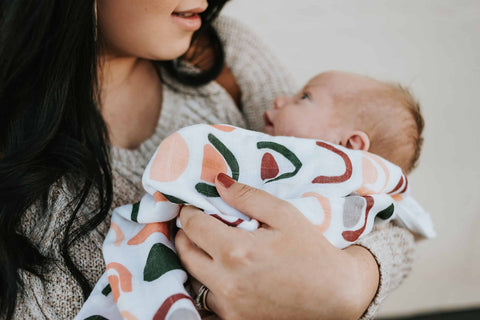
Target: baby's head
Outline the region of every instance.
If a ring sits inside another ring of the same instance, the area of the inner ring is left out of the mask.
[[[418,104],[409,92],[400,85],[381,82],[365,76],[337,71],[330,71],[318,75],[311,79],[300,92],[291,97],[280,97],[276,99],[273,108],[265,112],[265,133],[273,135],[292,136],[306,138],[320,139],[342,145],[348,148],[368,151],[376,154],[398,165],[408,174],[415,166],[419,157],[423,140],[422,135],[424,123]]]

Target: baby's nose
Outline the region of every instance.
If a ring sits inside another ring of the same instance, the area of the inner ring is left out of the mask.
[[[276,98],[274,102],[274,109],[279,109],[283,107],[288,101],[289,97],[285,96],[280,96]]]

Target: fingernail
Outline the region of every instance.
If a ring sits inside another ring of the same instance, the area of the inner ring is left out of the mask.
[[[228,188],[236,181],[232,179],[232,178],[227,175],[223,173],[219,173],[217,176],[217,180],[226,188]]]

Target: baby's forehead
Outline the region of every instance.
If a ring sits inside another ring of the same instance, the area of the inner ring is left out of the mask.
[[[381,84],[379,81],[362,75],[339,71],[326,71],[315,76],[305,85],[311,90],[328,90],[335,94],[350,93],[363,90],[376,88]]]

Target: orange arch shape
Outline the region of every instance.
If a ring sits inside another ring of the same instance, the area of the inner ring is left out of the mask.
[[[170,239],[170,232],[168,222],[156,222],[158,223],[153,223],[145,224],[147,225],[143,228],[133,237],[126,243],[129,245],[138,245],[142,243],[151,235],[156,232],[159,232],[163,234],[168,238],[166,239]]]
[[[332,211],[330,202],[328,198],[314,192],[307,192],[302,195],[302,197],[313,197],[317,199],[321,206],[324,212],[324,219],[322,223],[318,226],[318,229],[323,233],[328,229],[331,223],[331,215]]]
[[[110,228],[115,231],[116,239],[113,245],[119,247],[125,238],[125,237],[121,229],[118,225],[113,222],[111,222],[111,224]]]
[[[116,275],[111,275],[107,277],[111,288],[115,303],[117,302],[119,297],[120,297],[119,280],[118,276]]]
[[[112,269],[116,270],[119,276],[120,280],[120,287],[123,292],[131,292],[132,290],[132,275],[128,269],[124,266],[121,264],[116,262],[112,262],[107,265],[106,270]],[[109,276],[109,281],[110,279],[113,276]],[[113,287],[112,287],[112,291],[113,291]]]

